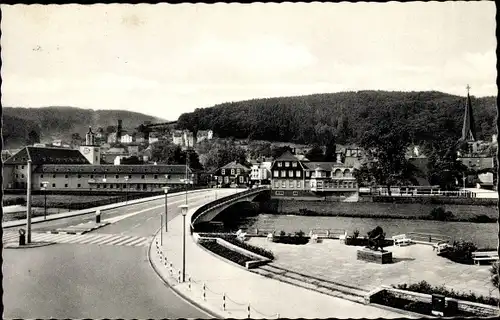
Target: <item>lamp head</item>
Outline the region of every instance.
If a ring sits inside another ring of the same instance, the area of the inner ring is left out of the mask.
[[[188,205],[182,205],[180,206],[181,210],[181,214],[184,216],[186,216],[188,211]]]
[[[163,187],[164,193],[167,194],[168,194],[169,187]]]

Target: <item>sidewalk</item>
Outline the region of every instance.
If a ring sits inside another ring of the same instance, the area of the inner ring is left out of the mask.
[[[186,283],[178,283],[182,263],[182,215],[177,216],[169,222],[167,233],[163,232],[163,247],[159,242],[159,234],[156,235],[149,250],[150,260],[156,272],[165,281],[179,294],[196,305],[221,318],[265,318],[269,319],[284,318],[400,318],[406,315],[330,296],[284,283],[258,275],[214,255],[196,244],[189,232],[189,225],[190,217],[197,208],[192,208],[186,216]],[[223,294],[225,294],[225,311],[223,311]]]

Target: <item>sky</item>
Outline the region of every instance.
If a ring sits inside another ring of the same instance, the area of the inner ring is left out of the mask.
[[[190,4],[92,5],[2,5],[1,37],[2,77],[2,105],[24,107],[67,106],[96,109],[119,109],[139,112],[175,121],[181,114],[220,103],[257,98],[364,90],[386,90],[409,91],[434,90],[465,96],[468,83],[474,96],[497,96],[496,71],[495,3],[490,1],[472,2],[449,1],[445,2],[375,3]]]

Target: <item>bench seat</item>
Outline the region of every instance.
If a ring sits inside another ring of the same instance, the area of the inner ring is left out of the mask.
[[[481,261],[489,261],[493,262],[499,260],[499,256],[497,255],[476,255],[472,257],[475,264],[479,265]]]
[[[394,241],[394,245],[399,246],[406,245],[410,245],[412,242],[412,240],[406,237],[406,235],[402,234],[404,235],[401,235],[393,236],[392,239]]]

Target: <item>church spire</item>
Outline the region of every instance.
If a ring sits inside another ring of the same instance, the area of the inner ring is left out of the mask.
[[[473,113],[472,110],[471,100],[469,92],[470,88],[468,84],[466,88],[467,90],[467,97],[465,109],[464,119],[462,131],[462,140],[464,141],[473,142],[471,141],[476,141],[476,133]]]

